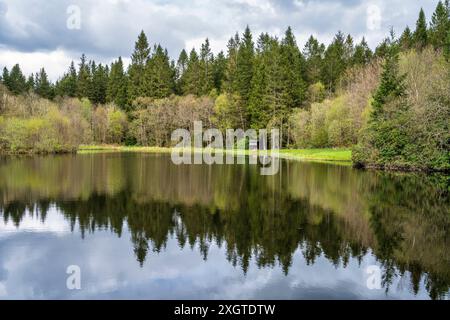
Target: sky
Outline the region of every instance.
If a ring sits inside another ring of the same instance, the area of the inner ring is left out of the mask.
[[[436,6],[437,0],[166,0],[0,0],[0,68],[10,68],[18,62],[25,74],[36,72],[43,66],[53,81],[64,73],[72,60],[78,61],[82,53],[98,62],[109,63],[121,55],[128,62],[140,30],[145,30],[151,44],[159,43],[168,49],[171,58],[176,59],[183,48],[190,50],[194,47],[198,49],[205,38],[209,38],[214,53],[225,50],[228,39],[237,32],[241,33],[248,24],[256,40],[258,34],[266,32],[281,38],[288,25],[293,28],[299,47],[303,47],[308,37],[312,34],[327,45],[338,31],[351,34],[359,42],[364,35],[373,49],[387,35],[393,26],[398,35],[408,25],[414,29],[420,8],[424,8],[428,21]]]

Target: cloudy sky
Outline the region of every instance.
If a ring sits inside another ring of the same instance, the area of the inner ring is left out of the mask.
[[[237,31],[241,32],[248,23],[255,36],[263,31],[281,36],[289,24],[294,29],[299,46],[303,46],[309,35],[313,34],[327,44],[338,30],[352,34],[358,41],[365,35],[372,47],[386,36],[392,26],[400,33],[406,25],[414,26],[420,7],[424,8],[428,19],[439,0],[256,0],[0,0],[0,68],[18,63],[26,73],[35,72],[44,65],[53,81],[64,72],[72,59],[77,60],[82,53],[86,53],[89,59],[108,63],[118,56],[129,57],[138,34],[142,30],[146,31],[151,43],[159,43],[168,48],[171,58],[177,58],[179,52],[183,47],[189,50],[193,47],[198,48],[206,37],[210,39],[212,47],[215,52],[226,49],[227,40]]]

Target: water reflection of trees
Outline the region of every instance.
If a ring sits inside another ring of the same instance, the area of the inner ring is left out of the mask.
[[[441,298],[449,291],[450,279],[449,235],[450,209],[448,193],[440,191],[436,182],[422,176],[363,172],[344,167],[294,163],[284,163],[282,173],[275,177],[260,177],[255,168],[226,166],[208,167],[196,166],[174,167],[166,157],[126,155],[98,155],[80,157],[32,158],[0,163],[0,207],[5,221],[12,221],[18,226],[27,212],[36,212],[43,221],[51,206],[56,206],[73,227],[78,223],[83,235],[101,229],[109,229],[120,236],[125,225],[130,229],[134,253],[142,266],[152,251],[163,252],[171,236],[176,237],[180,248],[196,246],[204,259],[208,258],[209,247],[214,243],[226,249],[228,261],[246,272],[252,258],[260,268],[280,264],[287,275],[292,265],[293,255],[299,247],[308,264],[314,264],[318,257],[325,257],[336,266],[346,267],[352,257],[361,260],[371,249],[384,268],[384,286],[388,291],[395,276],[410,275],[412,289],[417,293],[423,279],[431,298]],[[19,180],[13,179],[25,172]]]

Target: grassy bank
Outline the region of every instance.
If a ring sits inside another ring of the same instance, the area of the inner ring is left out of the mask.
[[[317,161],[342,162],[351,163],[351,149],[285,149],[280,151],[280,157],[285,159],[300,160]],[[132,152],[155,153],[172,153],[172,148],[152,147],[120,146],[107,145],[85,145],[80,147],[78,153],[85,154],[85,153],[106,152]],[[249,155],[249,150],[243,150],[241,151],[234,151],[233,154],[242,154]],[[194,152],[203,152],[203,150],[190,149]],[[230,152],[225,150],[221,150],[221,152]]]

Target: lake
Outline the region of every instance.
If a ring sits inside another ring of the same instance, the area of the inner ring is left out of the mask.
[[[278,175],[262,176],[256,165],[173,165],[169,155],[137,153],[98,153],[92,154],[0,158],[0,299],[448,299],[450,294],[450,202],[447,176],[362,171],[343,165],[283,160]],[[67,284],[69,266],[77,266],[81,290],[71,290]]]

